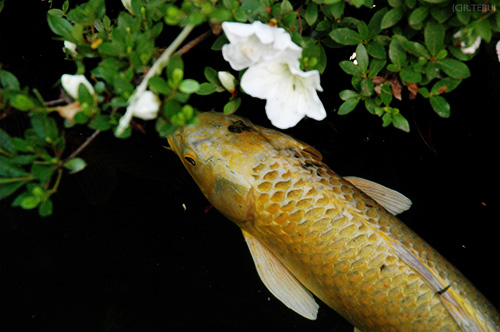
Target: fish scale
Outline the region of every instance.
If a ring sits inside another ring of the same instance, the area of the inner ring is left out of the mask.
[[[253,168],[253,177],[257,189],[256,218],[262,222],[252,224],[245,230],[262,240],[266,246],[284,260],[285,264],[302,283],[324,302],[363,330],[397,329],[405,325],[407,329],[432,329],[446,331],[460,330],[454,320],[440,301],[439,296],[418,277],[385,243],[367,224],[378,225],[380,230],[387,230],[390,224],[387,213],[379,208],[377,204],[351,186],[341,181],[339,176],[306,153],[292,155],[283,150],[271,160],[267,160]],[[348,202],[340,205],[335,202]],[[279,200],[273,199],[278,194]]]
[[[257,126],[242,118],[210,112],[199,114],[199,124],[180,128],[168,141],[205,195],[215,207],[261,245],[264,251],[272,253],[297,280],[320,299],[363,331],[458,331],[500,331],[500,320],[497,312],[480,292],[457,270],[438,253],[381,205],[353,184],[354,179],[340,177],[322,162],[320,153],[310,146],[276,131]],[[259,273],[267,273],[260,264],[256,262]],[[249,244],[253,256],[255,249]]]

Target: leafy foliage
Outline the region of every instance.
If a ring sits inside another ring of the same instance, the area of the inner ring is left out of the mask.
[[[128,137],[139,124],[136,119],[122,132],[116,130],[131,99],[141,89],[149,89],[161,98],[161,107],[155,127],[162,138],[172,134],[178,127],[195,122],[197,110],[188,103],[192,95],[204,96],[225,91],[214,68],[205,67],[205,83],[185,77],[185,65],[182,55],[190,50],[188,45],[173,55],[162,58],[166,51],[160,41],[177,39],[166,49],[175,51],[193,27],[202,25],[210,28],[212,34],[218,35],[211,49],[218,51],[228,41],[221,31],[222,21],[251,22],[257,20],[287,29],[294,42],[303,48],[301,66],[303,70],[317,70],[323,74],[327,66],[327,54],[332,50],[345,49],[353,53],[352,58],[339,61],[339,66],[351,79],[351,85],[339,93],[338,115],[346,115],[362,105],[372,114],[381,118],[383,126],[393,126],[404,131],[411,130],[404,111],[397,107],[402,99],[426,98],[438,117],[450,117],[451,108],[445,97],[471,75],[466,62],[474,56],[474,45],[482,40],[488,44],[500,28],[500,1],[462,0],[458,2],[443,0],[390,0],[386,1],[360,0],[309,0],[301,2],[266,0],[177,1],[131,0],[129,6],[112,17],[108,16],[105,0],[90,0],[73,8],[67,0],[59,8],[50,9],[47,14],[47,23],[57,39],[65,42],[66,57],[75,63],[75,74],[89,77],[95,94],[80,84],[77,100],[67,99],[58,105],[45,101],[36,89],[24,88],[12,72],[0,69],[0,115],[7,116],[12,112],[27,112],[32,126],[20,137],[13,137],[0,129],[0,199],[13,196],[13,205],[28,209],[38,208],[40,215],[49,215],[52,211],[51,195],[55,194],[64,172],[78,172],[85,168],[85,161],[77,157],[80,150],[66,151],[64,127],[86,126],[96,131],[113,131],[119,139]],[[241,104],[240,91],[230,93],[223,111],[228,114],[237,111]],[[59,125],[58,115],[64,119],[64,126]],[[0,0],[0,15],[5,4]]]

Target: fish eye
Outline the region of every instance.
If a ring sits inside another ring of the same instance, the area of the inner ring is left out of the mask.
[[[188,156],[185,156],[184,158],[187,162],[193,166],[196,166],[196,161],[192,158]]]

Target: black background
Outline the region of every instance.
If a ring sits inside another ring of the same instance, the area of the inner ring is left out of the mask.
[[[144,124],[146,133],[135,132],[130,140],[117,140],[107,133],[101,134],[81,155],[90,166],[79,174],[65,176],[58,194],[54,198],[54,216],[40,219],[36,212],[9,207],[10,201],[0,201],[0,330],[5,331],[201,331],[220,330],[243,331],[352,331],[352,327],[326,306],[322,304],[317,321],[308,321],[288,309],[272,296],[260,282],[239,229],[210,206],[175,155],[161,147],[168,142],[158,138],[151,124]],[[350,87],[349,80],[337,66],[338,61],[348,58],[352,50],[330,50],[328,67],[321,79],[325,92],[319,94],[329,115],[325,121],[306,120],[286,132],[314,146],[323,153],[326,163],[340,174],[364,177],[400,191],[413,200],[413,207],[400,218],[459,268],[496,306],[500,307],[497,266],[498,260],[498,202],[493,195],[498,182],[498,126],[495,117],[499,110],[499,64],[493,50],[495,41],[489,45],[483,44],[479,55],[469,64],[473,76],[447,96],[453,112],[449,119],[439,119],[425,100],[407,101],[407,92],[403,93],[404,101],[398,105],[410,122],[412,132],[404,133],[391,127],[382,129],[379,119],[360,107],[348,116],[338,116],[335,111],[342,104],[337,92]],[[23,86],[37,87],[47,100],[58,98],[59,92],[57,81],[63,73],[75,73],[74,63],[64,60],[62,42],[55,40],[46,23],[45,13],[50,5],[45,1],[7,0],[0,16],[0,63],[19,78]],[[185,55],[186,76],[202,80],[203,67],[209,65],[219,70],[229,70],[220,53],[210,51],[211,38]],[[264,114],[265,102],[246,97],[238,113],[259,124],[271,127]],[[202,111],[220,110],[229,97],[222,93],[206,98],[192,98],[192,104]],[[69,149],[75,149],[91,132],[80,127],[67,131]],[[26,123],[23,117],[11,116],[0,124],[14,134]],[[108,1],[108,15],[115,15],[120,1]],[[203,27],[193,31],[192,37],[205,31]],[[63,2],[54,1],[55,8]]]

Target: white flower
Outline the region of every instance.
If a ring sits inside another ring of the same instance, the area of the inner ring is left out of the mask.
[[[147,90],[143,92],[137,97],[131,97],[132,101],[127,108],[126,113],[120,119],[119,124],[117,128],[117,133],[118,135],[122,133],[128,127],[132,117],[136,117],[145,120],[151,120],[156,118],[160,107],[160,101],[158,97],[152,92]]]
[[[496,50],[498,57],[500,63],[500,41],[498,41],[496,45]]]
[[[84,75],[73,75],[65,74],[61,76],[61,82],[62,86],[69,96],[73,98],[74,100],[78,100],[78,91],[80,84],[84,84],[88,90],[91,95],[95,94],[94,88]]]
[[[121,0],[123,5],[128,11],[132,13],[132,7],[131,0]]]
[[[77,53],[77,45],[69,41],[64,41],[64,47],[69,50],[70,53],[75,54]]]
[[[301,58],[302,48],[292,42],[290,36],[284,29],[280,28],[272,27],[259,21],[256,21],[251,24],[238,23],[234,22],[223,22],[222,27],[230,43],[223,46],[222,51],[224,59],[230,63],[231,67],[235,70],[241,70],[251,66],[261,61],[274,57],[279,53],[284,52],[293,57]]]
[[[222,85],[228,92],[233,93],[234,93],[235,89],[235,85],[234,80],[235,82],[235,77],[230,73],[226,71],[219,71],[218,73],[218,77]]]
[[[267,99],[266,108],[266,113],[273,125],[281,129],[285,129],[294,126],[305,116],[318,120],[323,120],[326,116],[326,112],[322,103],[317,94],[316,90],[322,91],[320,83],[319,72],[315,70],[304,72],[300,70],[300,64],[298,59],[286,57],[280,57],[270,60],[261,62],[251,67],[246,71],[241,80],[241,86],[246,93],[254,97],[262,99]]]

